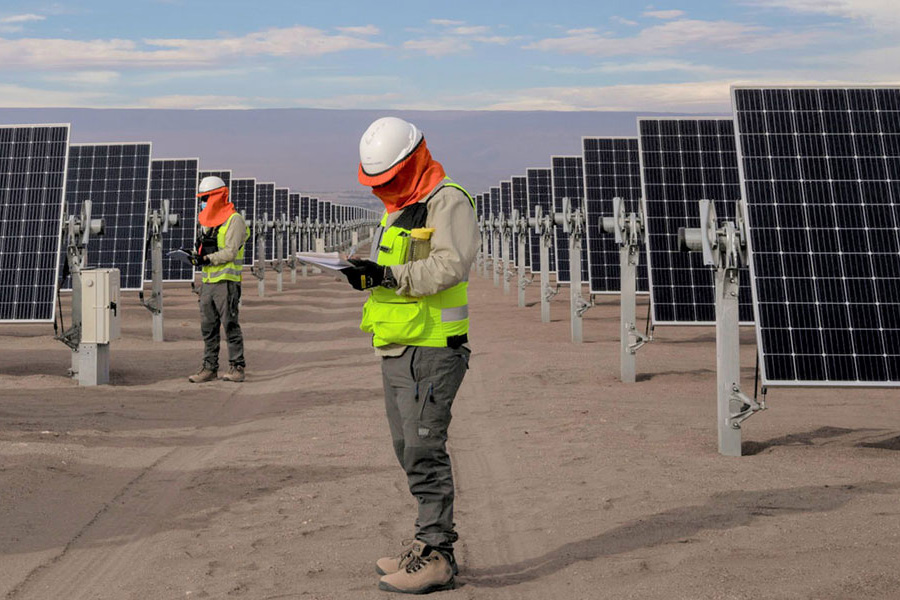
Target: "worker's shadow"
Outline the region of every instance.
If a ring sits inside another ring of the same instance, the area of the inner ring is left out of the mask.
[[[652,515],[586,539],[566,544],[542,556],[512,564],[483,568],[467,569],[462,582],[479,587],[498,588],[529,582],[554,573],[580,561],[590,561],[601,557],[622,554],[636,550],[684,540],[704,530],[723,530],[748,525],[759,518],[786,514],[834,511],[856,497],[868,494],[888,494],[896,490],[900,485],[877,482],[867,482],[856,485],[815,486],[757,491],[737,491],[714,494],[706,504],[678,508]]]

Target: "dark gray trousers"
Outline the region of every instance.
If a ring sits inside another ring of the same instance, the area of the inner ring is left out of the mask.
[[[451,409],[454,398],[467,370],[470,352],[467,348],[447,348],[410,347],[399,357],[384,357],[382,365],[386,412],[396,456],[407,475],[410,493],[418,500],[418,515],[415,525],[417,539],[441,550],[451,551],[458,536],[454,529],[453,514],[454,489],[450,457],[446,451],[447,432],[451,419]]]
[[[203,360],[204,366],[214,371],[218,370],[220,346],[220,326],[224,329],[228,348],[229,364],[237,366],[245,366],[242,332],[238,321],[241,292],[241,284],[236,282],[223,281],[216,283],[203,283],[200,288],[199,301],[201,316],[201,330],[205,346]]]

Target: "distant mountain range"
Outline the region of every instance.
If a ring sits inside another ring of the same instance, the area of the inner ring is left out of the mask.
[[[72,123],[72,142],[85,143],[151,141],[155,158],[201,157],[201,169],[233,169],[235,176],[254,177],[339,202],[378,206],[378,201],[356,181],[359,138],[370,122],[381,116],[399,116],[414,123],[423,130],[434,157],[442,163],[450,176],[476,194],[503,179],[524,173],[526,168],[549,166],[550,155],[581,154],[581,136],[636,135],[636,116],[666,116],[659,113],[605,112],[431,111],[383,111],[300,109],[233,110],[69,109],[0,109],[0,124],[43,123]]]

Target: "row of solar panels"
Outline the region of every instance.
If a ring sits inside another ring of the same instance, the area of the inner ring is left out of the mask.
[[[206,175],[216,175],[224,179],[237,210],[250,220],[267,214],[269,219],[285,217],[288,222],[299,219],[304,223],[346,223],[376,219],[378,214],[360,207],[338,205],[276,187],[276,183],[261,183],[252,178],[232,178],[232,171],[200,171],[198,159],[151,159],[151,143],[69,144],[70,125],[0,125],[0,322],[51,322],[55,314],[55,298],[66,257],[61,235],[63,212],[77,215],[84,200],[92,201],[92,217],[105,220],[105,234],[90,241],[86,267],[117,267],[121,272],[123,290],[140,290],[150,270],[146,251],[148,212],[159,209],[164,199],[170,201],[170,211],[180,216],[181,225],[164,237],[164,253],[194,245],[198,182]],[[192,268],[173,260],[164,260],[165,281],[192,281],[194,276]],[[247,244],[246,253],[251,263],[255,258],[256,244]],[[267,258],[273,257],[274,232],[268,244]],[[306,235],[306,248],[312,243]]]
[[[619,250],[611,236],[600,233],[600,217],[611,216],[613,198],[620,197],[630,203],[629,211],[644,210],[646,254],[641,257],[638,290],[649,291],[654,324],[713,323],[715,319],[713,276],[698,254],[679,252],[677,238],[680,227],[699,227],[699,199],[714,200],[721,220],[734,220],[739,209],[749,231],[750,277],[741,277],[741,321],[755,321],[764,385],[900,385],[900,87],[734,87],[732,91],[733,118],[639,118],[637,138],[584,137],[582,156],[553,156],[549,168],[532,169],[477,196],[479,216],[483,222],[516,209],[533,217],[535,205],[546,211],[561,212],[564,197],[586,214],[585,274],[593,295],[619,290]],[[558,227],[550,266],[561,283],[569,282],[568,239]],[[535,272],[538,268],[539,239],[531,232],[526,260]]]

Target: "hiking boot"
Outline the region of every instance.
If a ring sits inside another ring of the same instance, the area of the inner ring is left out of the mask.
[[[229,369],[228,373],[225,374],[222,379],[225,381],[236,382],[243,382],[245,379],[244,367],[239,365],[232,365]]]
[[[424,544],[424,542],[408,539],[401,542],[404,547],[400,554],[396,556],[380,558],[376,563],[376,569],[377,574],[382,576],[398,572],[408,563],[412,556],[413,550],[416,544]],[[449,560],[454,576],[458,575],[458,567],[452,552],[443,552],[445,556]]]
[[[379,584],[379,589],[393,592],[415,594],[425,594],[437,591],[452,589],[455,585],[453,572],[450,562],[444,554],[420,541],[415,541],[411,547],[410,558],[402,568],[396,572],[381,577]]]
[[[384,557],[377,560],[375,569],[378,575],[382,576],[398,572],[405,567],[411,558],[414,544],[414,540],[407,539],[401,542],[404,547],[399,555],[391,557]],[[420,544],[423,542],[415,542]]]
[[[191,383],[201,383],[205,382],[214,381],[218,378],[217,374],[217,370],[212,370],[203,365],[198,372],[188,378]]]

